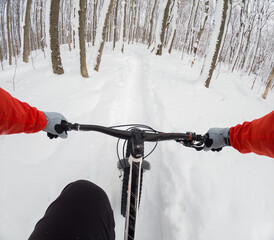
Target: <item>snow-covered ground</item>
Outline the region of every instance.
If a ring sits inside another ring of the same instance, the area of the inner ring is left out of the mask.
[[[186,57],[182,61],[179,54],[156,56],[150,53],[145,46],[128,46],[124,54],[105,49],[99,73],[90,71],[90,79],[83,79],[79,72],[79,59],[75,54],[64,51],[62,57],[65,74],[60,76],[54,75],[51,70],[50,56],[44,59],[42,54],[35,57],[33,64],[18,63],[15,79],[16,92],[13,91],[14,66],[8,67],[0,73],[0,86],[16,97],[43,111],[60,111],[70,122],[97,124],[109,126],[128,123],[139,123],[146,124],[158,130],[178,132],[194,131],[202,134],[212,127],[228,127],[263,116],[273,110],[274,102],[274,94],[271,92],[267,100],[260,98],[264,88],[257,85],[253,91],[249,90],[254,78],[238,73],[233,74],[223,68],[217,78],[213,78],[210,88],[206,89],[199,79],[200,68],[199,63],[191,70]],[[232,148],[225,148],[220,153],[207,152],[188,149],[174,142],[162,142],[149,158],[152,168],[150,172],[145,173],[137,235],[139,240],[233,240],[274,240],[274,159],[253,154],[241,154]],[[116,139],[98,133],[86,132],[70,132],[68,139],[49,140],[43,131],[37,134],[0,136],[0,240],[16,240],[27,239],[37,222],[42,216],[48,206],[68,183],[80,179],[87,179],[101,186],[109,196],[115,215],[117,239],[123,239],[124,220],[120,215],[121,182],[116,164]]]

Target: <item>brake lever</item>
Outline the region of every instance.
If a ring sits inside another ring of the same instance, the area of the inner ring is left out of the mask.
[[[196,149],[198,151],[200,151],[204,149],[205,145],[205,144],[207,137],[206,135],[204,136],[199,135],[202,137],[200,140],[186,139],[178,139],[175,141],[184,145],[184,146]]]

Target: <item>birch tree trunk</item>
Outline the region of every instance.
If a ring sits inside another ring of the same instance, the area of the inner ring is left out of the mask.
[[[27,2],[25,12],[25,21],[23,29],[24,29],[24,35],[23,52],[23,62],[27,63],[29,62],[28,57],[30,53],[30,43],[29,45],[30,37],[30,26],[31,22],[30,19],[30,15],[32,0],[27,0]]]
[[[86,65],[86,48],[85,43],[86,43],[85,39],[86,31],[86,16],[87,4],[87,0],[80,0],[79,3],[80,8],[79,13],[79,36],[80,54],[80,65],[81,75],[85,78],[89,78],[88,73]]]
[[[236,53],[234,55],[234,59],[233,57],[231,72],[233,72],[237,63],[238,59],[239,59],[240,49],[242,48],[242,44],[244,35],[245,25],[244,17],[245,5],[245,0],[242,0],[241,6],[240,19],[240,28],[238,36],[239,35],[240,35],[239,40],[237,46]]]
[[[201,24],[200,29],[197,36],[195,43],[193,47],[193,61],[192,59],[191,67],[192,67],[195,61],[197,52],[200,42],[201,37],[204,31],[206,22],[207,22],[209,9],[209,0],[206,0],[204,4],[204,13],[203,22]]]
[[[156,55],[162,55],[162,50],[164,42],[166,32],[168,17],[169,17],[169,13],[171,2],[171,0],[167,0],[167,3],[165,8],[164,15],[162,23],[162,26],[160,38],[160,42],[157,47]]]
[[[19,55],[21,47],[21,27],[20,22],[21,24],[20,18],[21,14],[20,9],[21,11],[21,0],[18,0],[17,3],[17,13],[16,11],[17,17],[17,25],[18,41],[18,47],[17,45],[18,49],[19,49],[17,54]]]
[[[79,42],[79,38],[76,36],[78,31],[79,31],[79,13],[78,13],[80,9],[79,2],[82,0],[73,0],[73,8],[72,15],[73,13],[72,20],[72,28],[73,48],[76,49],[77,52],[79,48],[80,50]]]
[[[223,40],[221,44],[219,55],[217,61],[218,61],[216,65],[217,66],[222,60],[224,63],[225,59],[225,56],[223,60],[222,58],[222,54],[224,49],[225,41],[227,37],[228,30],[228,26],[230,22],[232,11],[232,0],[229,0],[228,3],[228,8],[227,13],[228,11],[228,16],[226,16],[225,30],[224,33]],[[227,55],[226,53],[223,55]]]
[[[126,21],[127,17],[126,14],[127,4],[127,0],[124,0],[123,13],[123,40],[122,45],[121,52],[124,53],[124,45],[126,41]]]
[[[6,18],[7,24],[6,22],[7,28],[8,43],[8,47],[9,65],[12,65],[12,47],[11,40],[12,42],[10,35],[11,30],[10,27],[10,0],[7,0],[6,14]]]
[[[116,3],[114,17],[114,34],[113,38],[114,36],[113,41],[113,50],[115,49],[115,45],[117,40],[117,29],[118,25],[117,22],[118,8],[119,4],[119,0],[116,0]]]
[[[59,12],[60,0],[51,0],[50,19],[50,38],[51,56],[53,72],[54,73],[59,75],[64,73],[64,71],[61,60],[60,51],[58,32],[59,14]]]
[[[98,0],[93,0],[93,26],[92,24],[93,29],[92,40],[92,44],[94,47],[96,34],[97,22],[97,8]]]
[[[45,9],[46,7],[45,14],[45,31],[46,47],[49,48],[50,48],[50,14],[51,4],[51,0],[47,0],[46,3]]]
[[[174,29],[173,35],[170,46],[168,52],[170,55],[172,50],[172,49],[176,35],[176,29]]]
[[[216,16],[215,21],[217,21],[218,11],[222,11],[221,14],[221,19],[218,20],[222,22],[219,25],[215,23],[215,32],[216,34],[218,30],[218,35],[216,45],[214,49],[214,53],[213,57],[211,61],[210,67],[207,78],[206,79],[205,85],[208,89],[209,88],[210,82],[215,68],[218,55],[218,54],[220,50],[221,43],[224,31],[228,6],[228,0],[218,0],[217,5]],[[218,9],[218,4],[220,4],[220,9]]]
[[[109,3],[108,10],[106,15],[102,32],[102,36],[99,50],[97,56],[96,64],[94,68],[95,71],[99,71],[99,69],[103,52],[105,42],[106,38],[106,32],[108,27],[109,19],[111,14],[114,1],[115,0],[110,0]]]
[[[191,54],[193,52],[193,48],[195,36],[196,35],[195,32],[197,31],[196,28],[197,22],[197,18],[200,2],[200,0],[196,0],[195,9],[195,10],[191,26],[189,42],[188,47],[188,51],[187,49],[188,54]]]
[[[40,37],[41,47],[44,54],[44,58],[45,57],[44,44],[44,39],[43,34],[44,30],[43,23],[43,1],[41,1],[40,10]]]

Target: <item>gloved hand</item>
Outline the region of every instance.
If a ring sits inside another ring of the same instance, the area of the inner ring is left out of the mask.
[[[61,124],[62,121],[67,121],[67,120],[62,114],[55,112],[44,112],[45,115],[47,120],[47,124],[45,129],[43,130],[48,133],[47,134],[50,139],[59,137],[63,138],[67,138],[67,132],[63,128]]]
[[[206,133],[207,137],[207,141],[206,139],[204,150],[207,151],[211,150],[214,151],[218,151],[222,150],[222,147],[229,146],[230,146],[229,135],[229,128],[212,128]]]

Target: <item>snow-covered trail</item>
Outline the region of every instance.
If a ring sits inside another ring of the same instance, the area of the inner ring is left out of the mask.
[[[107,125],[113,124],[130,123],[140,123],[150,125],[157,122],[159,127],[162,124],[157,113],[158,105],[153,104],[156,102],[155,89],[155,85],[150,81],[149,74],[150,63],[147,54],[143,54],[137,51],[130,50],[126,57],[124,57],[117,69],[118,75],[116,79],[112,82],[108,81],[104,88],[103,92],[111,92],[106,89],[116,89],[111,96],[102,94],[96,108],[91,115],[98,116],[102,111],[106,113]],[[163,176],[161,167],[162,159],[159,157],[158,162],[153,171],[154,175],[149,178],[150,172],[145,173],[144,178],[140,216],[138,224],[138,230],[137,235],[139,239],[161,239],[169,229],[165,229],[168,225],[162,221],[162,212],[164,201],[161,191],[163,191],[159,183],[159,179]],[[116,231],[117,239],[123,239],[124,218],[120,217],[120,205],[121,183],[114,187],[112,183],[117,182],[117,172],[111,163],[107,172],[115,172],[114,176],[110,182],[109,189],[117,189],[109,194],[115,212],[116,226]],[[148,144],[148,152],[153,145]],[[155,122],[154,116],[157,116],[158,121]],[[107,138],[108,137],[105,136],[100,139]]]

